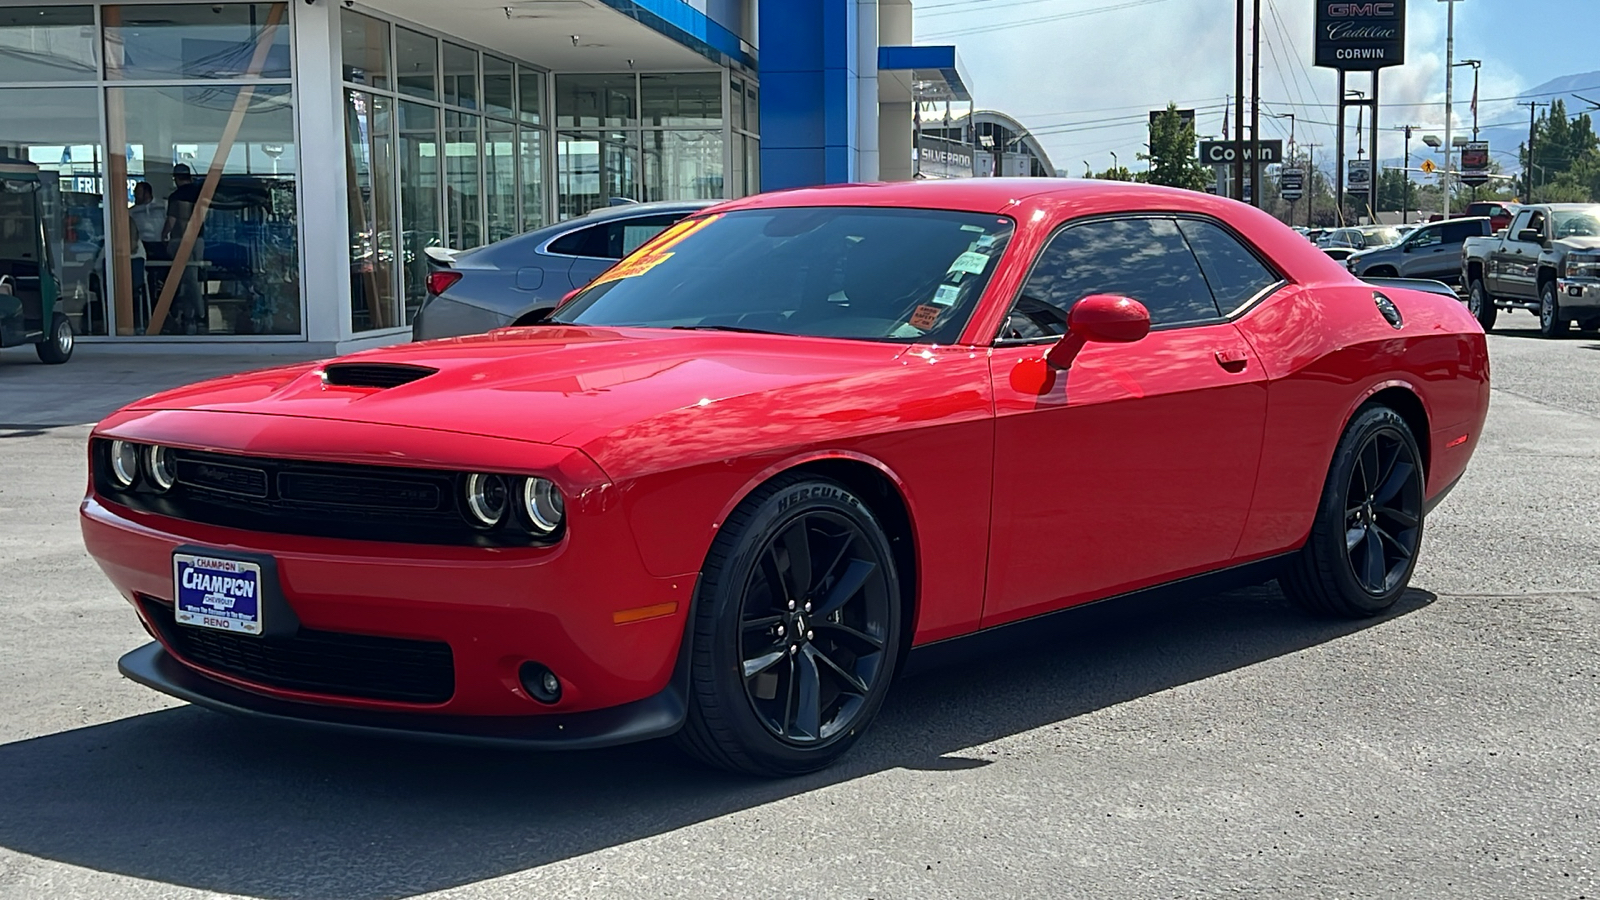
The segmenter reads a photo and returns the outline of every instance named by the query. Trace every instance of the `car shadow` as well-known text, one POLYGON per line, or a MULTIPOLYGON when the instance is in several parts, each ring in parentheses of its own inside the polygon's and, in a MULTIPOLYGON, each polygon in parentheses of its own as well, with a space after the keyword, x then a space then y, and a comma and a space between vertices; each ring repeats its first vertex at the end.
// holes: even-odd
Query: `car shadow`
POLYGON ((712 771, 685 760, 666 741, 583 753, 521 754, 352 737, 272 727, 184 706, 0 746, 0 846, 81 867, 190 887, 267 898, 319 896, 383 900, 468 884, 637 840, 893 768, 952 773, 991 764, 981 745, 1372 629, 1432 604, 1435 595, 1413 589, 1387 617, 1355 622, 1308 618, 1269 586, 1213 595, 1115 601, 1072 612, 1028 650, 990 655, 898 682, 873 730, 840 765, 819 774, 783 781, 762 781, 712 771))

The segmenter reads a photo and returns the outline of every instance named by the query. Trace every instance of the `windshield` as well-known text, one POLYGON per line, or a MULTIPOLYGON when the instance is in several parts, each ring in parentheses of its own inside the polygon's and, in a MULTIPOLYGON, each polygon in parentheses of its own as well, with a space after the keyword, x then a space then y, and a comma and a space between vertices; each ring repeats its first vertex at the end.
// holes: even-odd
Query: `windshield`
POLYGON ((549 317, 551 322, 588 325, 745 330, 795 335, 906 342, 954 342, 969 319, 1013 231, 1013 221, 996 215, 935 210, 857 207, 812 207, 744 210, 685 220, 638 249, 549 317))
POLYGON ((1575 237, 1593 237, 1600 236, 1600 205, 1571 210, 1556 210, 1553 214, 1555 239, 1561 239, 1575 237))
POLYGON ((1365 244, 1368 248, 1375 248, 1391 246, 1400 240, 1401 234, 1397 228, 1393 227, 1363 228, 1362 233, 1365 244))

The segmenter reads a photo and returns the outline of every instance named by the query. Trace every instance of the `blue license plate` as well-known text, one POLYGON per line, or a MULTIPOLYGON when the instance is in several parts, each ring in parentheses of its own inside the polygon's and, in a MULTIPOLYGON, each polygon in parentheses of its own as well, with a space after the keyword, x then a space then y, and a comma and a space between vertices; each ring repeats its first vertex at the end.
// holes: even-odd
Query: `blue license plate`
POLYGON ((173 555, 175 590, 174 614, 178 624, 253 635, 262 634, 262 571, 260 563, 196 554, 178 553, 173 555))

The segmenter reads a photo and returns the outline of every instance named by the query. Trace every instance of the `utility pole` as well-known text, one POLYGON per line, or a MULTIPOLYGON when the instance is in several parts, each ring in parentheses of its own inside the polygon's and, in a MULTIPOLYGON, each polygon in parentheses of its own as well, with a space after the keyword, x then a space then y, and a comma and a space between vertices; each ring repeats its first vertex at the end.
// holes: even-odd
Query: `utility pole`
POLYGON ((1243 184, 1245 174, 1244 155, 1245 151, 1244 134, 1245 127, 1244 114, 1244 81, 1245 65, 1244 54, 1245 0, 1236 0, 1236 81, 1235 100, 1236 105, 1235 126, 1235 158, 1233 168, 1233 199, 1241 201, 1245 200, 1243 184))
POLYGON ((1523 202, 1527 204, 1533 203, 1533 177, 1535 153, 1536 123, 1536 115, 1538 107, 1551 105, 1547 103, 1542 104, 1534 101, 1523 104, 1530 107, 1530 120, 1529 135, 1527 147, 1527 165, 1525 169, 1525 194, 1523 202))
POLYGON ((1454 29, 1454 11, 1457 0, 1439 0, 1447 4, 1447 56, 1446 71, 1447 75, 1444 143, 1445 149, 1445 167, 1442 180, 1444 187, 1444 219, 1451 219, 1452 205, 1450 178, 1454 148, 1453 117, 1454 29))
POLYGON ((1415 126, 1409 124, 1403 126, 1405 141, 1403 216, 1403 224, 1409 224, 1409 215, 1411 204, 1410 144, 1412 139, 1415 126))
POLYGON ((1305 145, 1309 152, 1306 183, 1307 211, 1307 228, 1314 227, 1313 223, 1315 196, 1315 180, 1317 172, 1314 160, 1315 149, 1322 145, 1314 143, 1305 145))
POLYGON ((1251 59, 1252 65, 1251 88, 1251 140, 1253 145, 1251 155, 1251 179, 1250 202, 1252 206, 1260 207, 1262 175, 1260 155, 1261 151, 1260 124, 1260 87, 1261 65, 1260 52, 1261 0, 1253 0, 1253 17, 1251 31, 1251 59))

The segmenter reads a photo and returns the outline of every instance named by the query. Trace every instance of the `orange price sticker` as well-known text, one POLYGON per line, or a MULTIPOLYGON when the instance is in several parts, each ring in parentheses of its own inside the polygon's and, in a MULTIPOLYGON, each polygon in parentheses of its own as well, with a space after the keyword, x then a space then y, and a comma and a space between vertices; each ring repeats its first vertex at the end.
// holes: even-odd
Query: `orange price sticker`
POLYGON ((930 330, 937 321, 942 310, 939 306, 919 305, 914 311, 909 321, 911 325, 924 331, 930 330))

